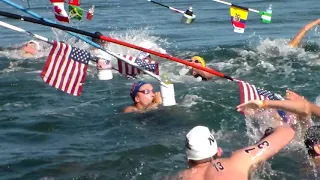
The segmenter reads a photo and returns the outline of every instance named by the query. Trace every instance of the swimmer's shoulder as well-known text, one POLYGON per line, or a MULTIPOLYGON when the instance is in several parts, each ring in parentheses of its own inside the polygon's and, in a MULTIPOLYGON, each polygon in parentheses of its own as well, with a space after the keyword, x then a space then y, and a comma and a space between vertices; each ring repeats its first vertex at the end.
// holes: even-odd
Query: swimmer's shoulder
POLYGON ((135 112, 139 110, 134 106, 132 105, 127 107, 126 107, 123 112, 126 113, 135 112))

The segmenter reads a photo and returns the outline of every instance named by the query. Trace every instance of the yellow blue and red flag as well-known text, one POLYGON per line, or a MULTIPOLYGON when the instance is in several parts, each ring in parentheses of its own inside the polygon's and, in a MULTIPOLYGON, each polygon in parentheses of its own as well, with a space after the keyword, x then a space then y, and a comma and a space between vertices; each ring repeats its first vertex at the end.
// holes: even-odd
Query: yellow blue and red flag
POLYGON ((230 8, 231 21, 233 25, 234 29, 234 32, 239 33, 244 33, 245 28, 245 24, 248 16, 248 8, 243 7, 235 5, 231 5, 230 8))

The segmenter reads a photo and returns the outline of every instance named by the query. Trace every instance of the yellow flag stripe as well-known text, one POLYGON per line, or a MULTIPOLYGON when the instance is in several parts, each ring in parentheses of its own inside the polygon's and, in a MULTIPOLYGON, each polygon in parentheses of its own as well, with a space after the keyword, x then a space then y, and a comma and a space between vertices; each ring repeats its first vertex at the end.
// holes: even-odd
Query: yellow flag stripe
POLYGON ((247 20, 248 14, 248 10, 232 6, 230 6, 230 14, 232 17, 237 16, 241 19, 243 20, 247 20))

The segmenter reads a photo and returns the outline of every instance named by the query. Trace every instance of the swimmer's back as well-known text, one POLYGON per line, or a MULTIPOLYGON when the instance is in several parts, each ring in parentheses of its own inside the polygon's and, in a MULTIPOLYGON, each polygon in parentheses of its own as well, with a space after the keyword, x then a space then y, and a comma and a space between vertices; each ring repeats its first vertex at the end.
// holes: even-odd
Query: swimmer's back
POLYGON ((186 170, 181 174, 180 179, 201 180, 207 180, 211 179, 216 180, 245 180, 249 179, 249 173, 256 169, 260 163, 267 160, 276 154, 288 144, 293 138, 295 134, 294 130, 288 126, 284 125, 278 127, 274 129, 273 133, 260 140, 259 142, 255 144, 236 151, 232 154, 230 158, 218 158, 212 161, 201 168, 197 164, 197 171, 192 168, 186 170))
POLYGON ((189 180, 235 180, 233 179, 242 180, 247 180, 248 178, 248 171, 246 168, 242 168, 240 163, 239 162, 235 162, 234 158, 230 157, 232 158, 220 158, 213 161, 211 163, 200 169, 195 170, 192 168, 186 170, 181 174, 180 179, 189 180))

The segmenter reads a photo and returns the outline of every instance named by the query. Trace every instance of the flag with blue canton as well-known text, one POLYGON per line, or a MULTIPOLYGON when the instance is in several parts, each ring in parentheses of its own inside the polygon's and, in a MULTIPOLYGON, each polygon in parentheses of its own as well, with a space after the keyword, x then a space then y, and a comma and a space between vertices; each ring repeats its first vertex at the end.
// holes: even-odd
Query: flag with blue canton
MULTIPOLYGON (((280 95, 263 89, 250 84, 243 81, 238 81, 238 83, 240 90, 240 104, 245 103, 251 100, 284 100, 284 98, 280 95)), ((286 114, 283 110, 277 109, 278 113, 283 119, 283 121, 287 123, 288 121, 286 114)))
POLYGON ((90 56, 91 56, 89 52, 85 50, 80 49, 58 41, 54 41, 54 43, 43 69, 41 73, 41 77, 45 83, 58 89, 75 96, 80 96, 82 91, 84 82, 85 80, 90 56))
POLYGON ((158 67, 158 63, 154 61, 146 59, 141 59, 137 58, 135 61, 135 63, 141 67, 142 67, 147 70, 156 74, 157 75, 159 75, 158 67))
MULTIPOLYGON (((133 56, 127 55, 119 55, 121 56, 125 59, 139 66, 148 71, 150 71, 155 74, 158 75, 159 75, 159 66, 158 62, 151 60, 150 58, 140 59, 133 56)), ((139 74, 140 74, 144 73, 134 66, 120 59, 118 59, 118 71, 122 74, 133 76, 133 77, 139 74)))

